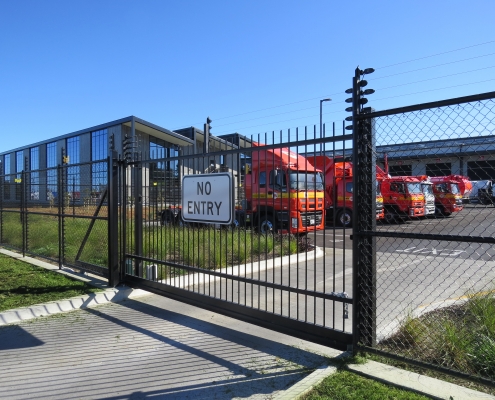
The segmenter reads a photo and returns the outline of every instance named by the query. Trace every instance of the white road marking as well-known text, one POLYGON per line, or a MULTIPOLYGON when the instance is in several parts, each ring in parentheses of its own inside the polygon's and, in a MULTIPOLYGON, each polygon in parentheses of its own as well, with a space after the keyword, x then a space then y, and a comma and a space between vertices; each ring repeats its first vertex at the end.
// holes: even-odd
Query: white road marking
POLYGON ((462 253, 466 252, 465 250, 443 249, 432 248, 434 247, 428 248, 424 247, 424 248, 411 247, 401 250, 397 250, 395 251, 401 253, 422 254, 426 254, 437 255, 445 257, 454 257, 459 255, 462 253))

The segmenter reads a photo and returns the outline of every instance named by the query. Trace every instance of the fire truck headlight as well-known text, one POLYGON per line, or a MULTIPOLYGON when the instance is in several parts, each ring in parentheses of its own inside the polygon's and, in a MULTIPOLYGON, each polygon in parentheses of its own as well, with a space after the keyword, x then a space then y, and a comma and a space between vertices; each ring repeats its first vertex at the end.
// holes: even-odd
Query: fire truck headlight
POLYGON ((292 224, 292 228, 298 228, 298 218, 292 218, 291 220, 292 224))

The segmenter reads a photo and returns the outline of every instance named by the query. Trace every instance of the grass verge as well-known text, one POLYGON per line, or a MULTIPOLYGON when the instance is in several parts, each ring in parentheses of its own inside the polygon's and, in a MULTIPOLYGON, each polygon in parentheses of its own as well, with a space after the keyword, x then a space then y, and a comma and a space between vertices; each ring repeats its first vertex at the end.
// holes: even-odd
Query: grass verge
POLYGON ((64 275, 25 263, 16 259, 0 254, 0 312, 12 309, 30 306, 35 304, 64 299, 80 295, 98 292, 102 289, 95 288, 82 281, 74 280, 64 275))
POLYGON ((371 400, 384 400, 388 399, 401 400, 424 400, 430 398, 425 396, 378 382, 345 370, 339 369, 337 372, 324 379, 319 385, 301 398, 305 400, 319 400, 323 399, 342 400, 360 400, 364 399, 371 400))
POLYGON ((495 374, 495 305, 494 290, 480 293, 467 293, 465 302, 447 307, 440 308, 424 314, 417 318, 407 317, 396 334, 378 344, 377 348, 386 352, 465 373, 474 377, 481 377, 492 381, 495 374))

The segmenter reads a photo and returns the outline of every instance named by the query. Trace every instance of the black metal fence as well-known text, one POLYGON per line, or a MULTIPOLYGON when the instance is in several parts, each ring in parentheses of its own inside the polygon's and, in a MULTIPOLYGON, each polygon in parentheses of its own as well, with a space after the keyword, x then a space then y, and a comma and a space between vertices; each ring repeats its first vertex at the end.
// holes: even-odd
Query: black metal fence
POLYGON ((84 271, 88 271, 104 276, 108 276, 108 202, 107 179, 108 159, 97 162, 76 164, 66 164, 51 168, 30 171, 26 168, 18 173, 2 174, 0 178, 2 184, 0 190, 0 242, 2 246, 11 248, 22 253, 56 262, 61 267, 71 267, 84 271))
MULTIPOLYGON (((180 157, 161 158, 146 154, 132 154, 122 167, 125 193, 120 213, 121 240, 125 243, 121 257, 125 270, 125 283, 271 328, 345 350, 352 342, 350 315, 352 311, 351 286, 345 278, 351 268, 346 262, 345 238, 346 230, 330 219, 325 223, 325 178, 314 166, 314 156, 321 154, 320 132, 312 128, 267 134, 254 138, 210 140, 210 151, 207 155, 198 153, 195 149, 182 148, 180 157)), ((340 148, 339 155, 350 143, 351 135, 338 135, 333 132, 325 139, 328 149, 340 148)))
POLYGON ((182 147, 176 157, 127 151, 121 159, 114 150, 108 160, 5 174, 0 170, 0 243, 17 251, 108 277, 112 286, 121 282, 333 347, 371 352, 495 385, 495 272, 494 255, 495 231, 495 199, 492 186, 495 174, 495 92, 378 112, 360 107, 359 73, 353 86, 353 135, 341 127, 287 130, 253 137, 210 138, 207 153, 195 147, 182 147))
MULTIPOLYGON (((379 188, 383 197, 386 218, 374 224, 366 217, 359 219, 354 232, 355 244, 355 337, 356 349, 379 354, 495 386, 495 270, 494 255, 495 233, 495 204, 491 183, 495 176, 495 92, 478 95, 383 111, 363 110, 355 116, 355 128, 365 140, 357 144, 358 184, 363 196, 370 195, 373 189, 379 188)), ((361 209, 370 208, 368 200, 361 209)))

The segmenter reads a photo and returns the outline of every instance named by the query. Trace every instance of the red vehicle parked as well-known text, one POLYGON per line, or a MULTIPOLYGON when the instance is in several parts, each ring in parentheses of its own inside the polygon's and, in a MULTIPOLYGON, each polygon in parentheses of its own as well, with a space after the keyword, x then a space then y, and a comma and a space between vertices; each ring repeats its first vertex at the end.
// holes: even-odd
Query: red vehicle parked
POLYGON ((454 212, 460 212, 463 208, 463 204, 462 197, 458 182, 449 178, 449 175, 444 177, 431 177, 430 180, 433 185, 433 191, 435 195, 435 200, 436 214, 447 216, 452 214, 454 212))
MULTIPOLYGON (((304 157, 293 152, 287 148, 274 148, 252 152, 250 173, 246 174, 244 183, 246 199, 243 210, 244 214, 243 219, 245 223, 257 226, 260 232, 276 231, 280 230, 294 234, 299 234, 324 229, 324 218, 325 214, 324 201, 325 196, 322 172, 316 168, 304 157)), ((254 143, 255 148, 262 145, 254 143)))
MULTIPOLYGON (((351 162, 337 162, 329 156, 308 156, 307 159, 313 166, 325 172, 325 201, 326 215, 329 220, 335 217, 338 225, 347 227, 352 226, 353 210, 353 166, 351 162)), ((379 191, 379 187, 377 185, 376 204, 376 219, 384 219, 383 199, 379 191)))
POLYGON ((473 187, 472 183, 469 178, 465 176, 452 174, 453 175, 434 177, 429 177, 432 181, 437 178, 441 180, 452 181, 458 184, 459 191, 461 195, 463 203, 469 203, 469 199, 471 191, 472 191, 473 187))
POLYGON ((392 177, 378 166, 377 169, 377 178, 380 182, 381 191, 383 198, 385 214, 385 219, 388 221, 401 220, 409 218, 420 217, 425 216, 425 196, 421 187, 421 180, 415 177, 404 176, 392 177))

